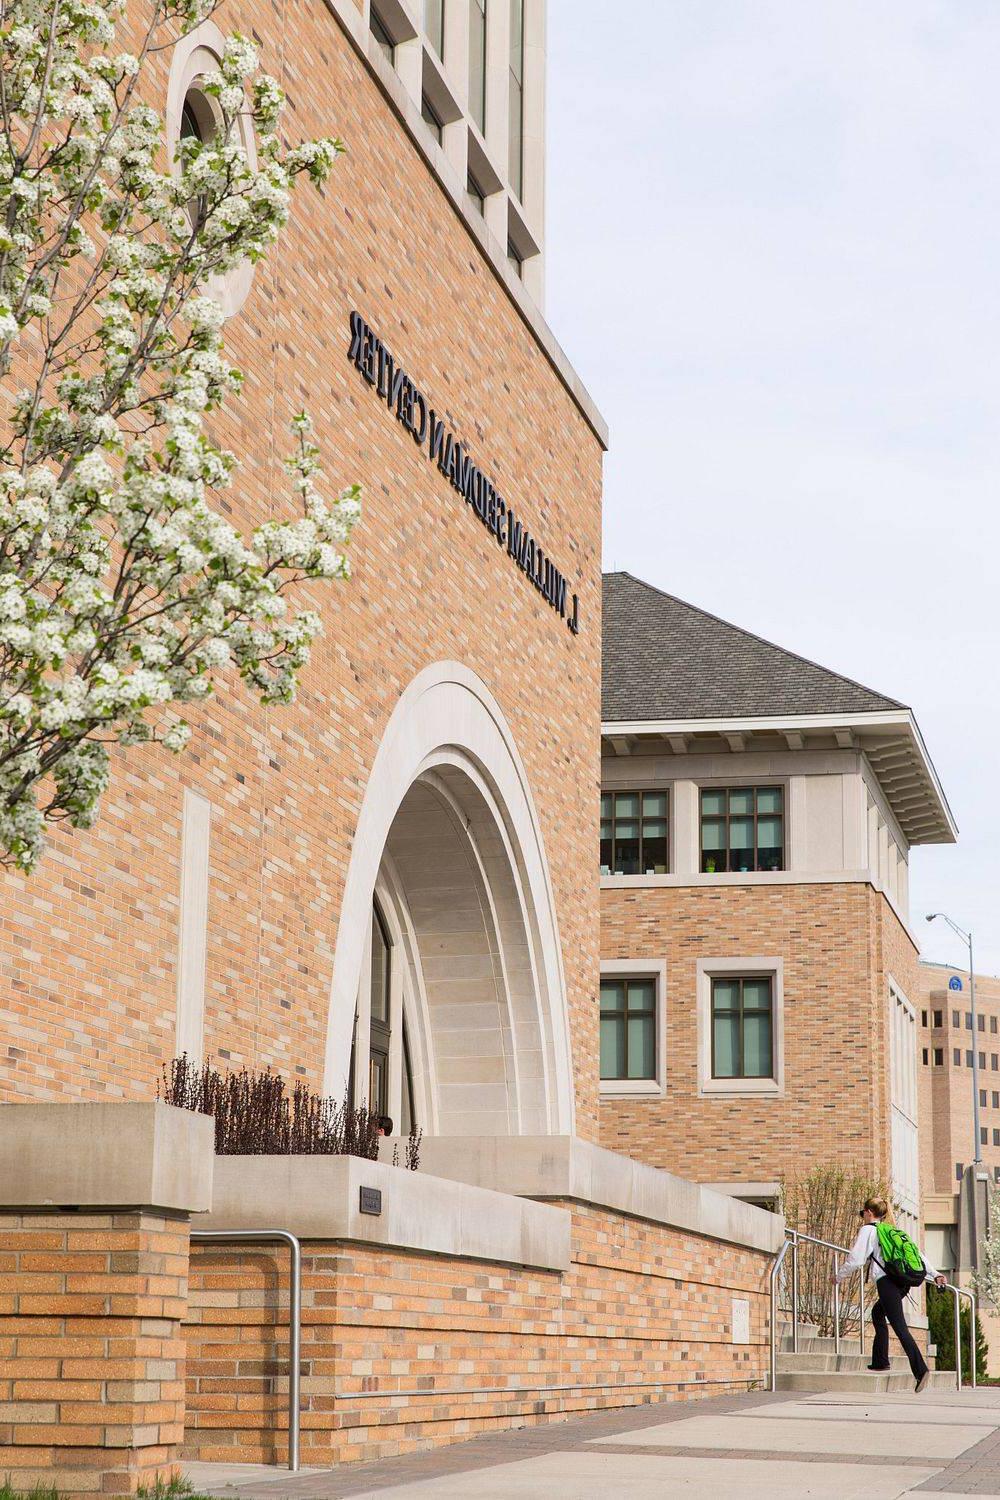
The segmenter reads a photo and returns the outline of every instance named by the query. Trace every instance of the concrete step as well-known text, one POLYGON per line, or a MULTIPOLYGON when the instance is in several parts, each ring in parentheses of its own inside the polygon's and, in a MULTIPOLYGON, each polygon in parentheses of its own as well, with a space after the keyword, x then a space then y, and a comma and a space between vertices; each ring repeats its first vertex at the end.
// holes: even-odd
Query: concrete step
MULTIPOLYGON (((800 1334, 798 1353, 832 1354, 836 1352, 835 1341, 832 1336, 814 1337, 805 1337, 800 1334)), ((841 1349, 844 1353, 860 1352, 859 1338, 855 1332, 851 1334, 842 1334, 841 1349)), ((780 1352, 792 1352, 792 1339, 790 1335, 786 1335, 779 1339, 778 1346, 780 1352)), ((871 1333, 868 1329, 866 1336, 866 1349, 871 1349, 871 1333)))
MULTIPOLYGON (((842 1371, 778 1371, 777 1376, 777 1389, 787 1391, 810 1391, 871 1394, 893 1392, 913 1392, 914 1382, 908 1368, 905 1372, 882 1374, 842 1371)), ((932 1372, 928 1390, 955 1390, 954 1372, 932 1372)))
MULTIPOLYGON (((829 1372, 838 1371, 872 1373, 866 1370, 871 1360, 870 1352, 866 1354, 843 1352, 839 1355, 833 1352, 822 1353, 801 1351, 797 1354, 779 1351, 777 1362, 779 1371, 793 1372, 806 1370, 829 1372)), ((909 1366, 905 1356, 890 1356, 890 1372, 909 1372, 909 1366)))
MULTIPOLYGON (((819 1333, 819 1325, 799 1321, 799 1337, 816 1337, 819 1333)), ((786 1320, 779 1315, 776 1325, 776 1329, 779 1336, 791 1336, 792 1330, 791 1320, 786 1320)))

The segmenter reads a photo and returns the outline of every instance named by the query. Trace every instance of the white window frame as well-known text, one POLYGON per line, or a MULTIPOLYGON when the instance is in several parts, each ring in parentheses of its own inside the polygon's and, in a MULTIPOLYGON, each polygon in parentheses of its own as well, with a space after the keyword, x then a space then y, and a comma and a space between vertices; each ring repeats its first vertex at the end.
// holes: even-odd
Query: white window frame
POLYGON ((783 1097, 785 1092, 784 1051, 784 1005, 783 958, 774 956, 699 958, 696 963, 696 979, 699 1071, 698 1092, 700 1096, 783 1097), (712 1029, 711 1025, 712 979, 733 975, 764 975, 772 979, 772 1036, 774 1052, 774 1077, 764 1079, 712 1078, 712 1029))
POLYGON ((666 984, 667 966, 665 960, 637 958, 633 959, 601 959, 600 964, 600 976, 628 977, 639 979, 653 979, 655 984, 655 1009, 656 1039, 655 1043, 656 1077, 652 1079, 599 1080, 600 1097, 612 1098, 633 1097, 663 1097, 666 1093, 666 984))

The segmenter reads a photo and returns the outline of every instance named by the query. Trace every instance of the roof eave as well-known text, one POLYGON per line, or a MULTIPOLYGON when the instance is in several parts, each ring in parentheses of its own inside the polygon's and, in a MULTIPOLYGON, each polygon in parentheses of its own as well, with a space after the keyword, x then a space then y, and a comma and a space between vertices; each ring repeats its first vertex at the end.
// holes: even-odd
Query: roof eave
MULTIPOLYGON (((910 843, 952 843, 958 840, 958 828, 916 720, 909 708, 855 713, 791 714, 721 718, 657 720, 610 720, 602 722, 602 737, 691 735, 701 733, 744 733, 795 730, 801 732, 846 729, 876 733, 880 730, 906 734, 916 754, 928 796, 928 804, 935 814, 933 830, 909 838, 910 843)), ((892 798, 887 794, 887 799, 892 807, 892 798)))

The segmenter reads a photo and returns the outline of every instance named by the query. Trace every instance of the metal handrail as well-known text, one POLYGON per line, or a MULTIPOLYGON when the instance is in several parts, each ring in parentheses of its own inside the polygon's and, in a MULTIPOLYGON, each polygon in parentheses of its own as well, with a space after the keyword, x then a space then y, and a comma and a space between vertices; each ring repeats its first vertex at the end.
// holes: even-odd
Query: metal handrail
MULTIPOLYGON (((799 1303, 798 1248, 800 1242, 806 1242, 840 1255, 849 1255, 849 1249, 793 1229, 786 1229, 786 1238, 774 1261, 770 1274, 770 1391, 776 1391, 777 1359, 777 1279, 789 1248, 792 1252, 792 1353, 799 1353, 798 1307, 799 1303)), ((956 1389, 962 1390, 962 1364, 960 1298, 969 1298, 971 1309, 970 1325, 971 1351, 971 1388, 976 1389, 976 1299, 971 1291, 946 1282, 945 1289, 952 1292, 954 1300, 954 1318, 956 1373, 956 1389)), ((859 1340, 861 1354, 865 1353, 865 1268, 861 1268, 859 1307, 859 1340)), ((835 1355, 840 1353, 841 1325, 840 1284, 834 1283, 834 1333, 835 1355)))
POLYGON ((202 1242, 260 1242, 275 1241, 289 1245, 290 1254, 289 1361, 288 1442, 288 1470, 295 1472, 299 1470, 301 1401, 300 1394, 301 1345, 301 1243, 295 1235, 285 1230, 191 1230, 190 1238, 202 1242))

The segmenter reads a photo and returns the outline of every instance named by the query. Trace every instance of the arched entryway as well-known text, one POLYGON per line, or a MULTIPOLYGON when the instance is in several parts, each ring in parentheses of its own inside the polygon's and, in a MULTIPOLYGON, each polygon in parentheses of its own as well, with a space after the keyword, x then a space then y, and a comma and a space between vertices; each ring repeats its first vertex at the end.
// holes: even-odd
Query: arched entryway
POLYGON ((553 899, 538 822, 520 757, 499 708, 481 681, 459 664, 444 663, 423 671, 402 696, 388 724, 367 786, 348 874, 336 948, 327 1044, 326 1089, 342 1095, 353 1056, 353 1092, 384 1106, 399 1128, 412 1116, 428 1133, 495 1134, 569 1133, 573 1126, 573 1097, 566 1001, 553 899))

